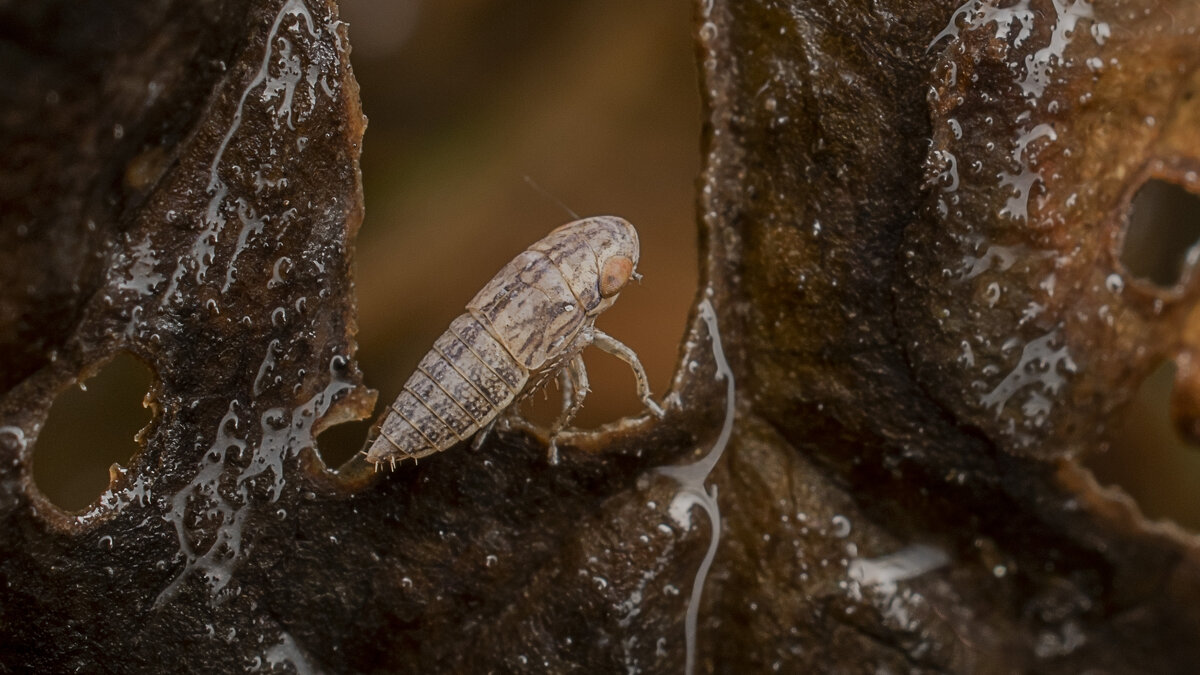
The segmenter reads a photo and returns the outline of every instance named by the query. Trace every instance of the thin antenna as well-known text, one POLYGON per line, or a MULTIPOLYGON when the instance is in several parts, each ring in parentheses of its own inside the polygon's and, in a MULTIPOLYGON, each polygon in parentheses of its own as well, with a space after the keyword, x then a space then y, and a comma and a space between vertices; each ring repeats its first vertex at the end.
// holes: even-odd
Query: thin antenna
POLYGON ((528 175, 523 176, 526 183, 545 197, 552 201, 560 207, 576 220, 580 220, 580 216, 567 206, 560 200, 551 194, 542 187, 528 175))

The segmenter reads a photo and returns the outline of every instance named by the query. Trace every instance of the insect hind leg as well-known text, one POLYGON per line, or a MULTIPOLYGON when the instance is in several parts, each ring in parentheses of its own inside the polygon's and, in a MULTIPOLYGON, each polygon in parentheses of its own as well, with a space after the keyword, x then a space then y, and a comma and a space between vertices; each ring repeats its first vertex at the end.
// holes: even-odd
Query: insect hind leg
POLYGON ((599 330, 595 330, 592 344, 604 351, 615 356, 628 364, 631 368, 635 377, 638 394, 646 408, 657 417, 662 418, 665 414, 663 409, 653 398, 645 371, 635 352, 618 340, 599 330))
POLYGON ((497 416, 492 419, 477 431, 471 443, 471 447, 474 451, 480 449, 488 436, 496 424, 500 416, 497 416))

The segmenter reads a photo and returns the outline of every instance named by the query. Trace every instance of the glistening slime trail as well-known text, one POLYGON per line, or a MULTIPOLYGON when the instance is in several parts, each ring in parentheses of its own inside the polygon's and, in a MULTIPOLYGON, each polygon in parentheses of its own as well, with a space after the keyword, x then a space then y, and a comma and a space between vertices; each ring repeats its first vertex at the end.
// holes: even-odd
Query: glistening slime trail
POLYGON ((735 382, 733 374, 724 355, 716 315, 710 301, 706 298, 699 305, 700 316, 706 323, 712 342, 712 351, 716 367, 716 380, 724 379, 726 384, 726 405, 724 422, 717 440, 705 456, 692 464, 660 468, 658 472, 676 480, 680 487, 668 510, 677 524, 686 529, 691 527, 690 510, 693 505, 700 505, 709 517, 712 533, 708 549, 695 577, 685 619, 686 658, 685 673, 690 675, 694 673, 698 615, 704 583, 718 548, 721 528, 717 485, 706 491, 704 483, 721 457, 731 437, 734 423, 735 405, 735 382))

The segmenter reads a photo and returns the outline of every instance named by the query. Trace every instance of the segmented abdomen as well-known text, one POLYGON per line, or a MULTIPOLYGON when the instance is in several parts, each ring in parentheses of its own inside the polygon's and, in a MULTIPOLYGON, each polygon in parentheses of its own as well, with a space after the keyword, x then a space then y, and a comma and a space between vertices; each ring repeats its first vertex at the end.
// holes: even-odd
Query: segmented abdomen
POLYGON ((446 449, 471 436, 513 402, 528 380, 528 371, 469 313, 458 316, 424 357, 383 419, 367 454, 367 461, 376 462, 420 458, 446 449))

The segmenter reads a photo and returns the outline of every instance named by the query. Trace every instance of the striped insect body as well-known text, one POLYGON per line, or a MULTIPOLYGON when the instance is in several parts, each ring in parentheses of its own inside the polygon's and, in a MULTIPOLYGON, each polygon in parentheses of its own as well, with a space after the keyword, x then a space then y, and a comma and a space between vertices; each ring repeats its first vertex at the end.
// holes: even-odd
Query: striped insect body
POLYGON ((630 279, 641 279, 636 270, 639 253, 637 232, 629 222, 615 216, 582 219, 559 227, 514 258, 483 287, 425 355, 399 395, 373 429, 366 452, 367 460, 377 465, 430 456, 475 435, 477 446, 498 416, 556 376, 563 394, 563 409, 550 430, 550 459, 556 462, 555 436, 571 421, 589 391, 587 375, 580 352, 592 344, 624 360, 633 371, 641 400, 651 412, 661 417, 663 411, 652 398, 645 373, 633 350, 593 327, 596 317, 611 306, 630 279))

